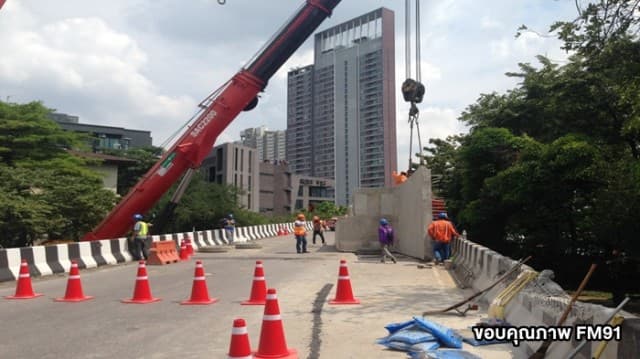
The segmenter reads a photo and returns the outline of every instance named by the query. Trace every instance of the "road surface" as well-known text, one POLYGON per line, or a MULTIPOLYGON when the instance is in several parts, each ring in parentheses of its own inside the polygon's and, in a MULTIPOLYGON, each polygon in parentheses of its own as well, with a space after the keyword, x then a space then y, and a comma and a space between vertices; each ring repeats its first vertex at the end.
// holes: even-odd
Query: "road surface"
MULTIPOLYGON (((33 279, 34 290, 45 296, 27 300, 0 300, 2 331, 0 338, 1 358, 84 358, 226 358, 234 318, 246 319, 252 349, 257 350, 264 306, 241 306, 240 302, 249 298, 256 260, 263 260, 267 287, 276 288, 288 346, 297 349, 300 358, 406 358, 406 353, 390 351, 374 342, 387 334, 384 327, 388 323, 406 321, 428 309, 439 308, 460 300, 468 294, 457 288, 448 272, 441 267, 418 269, 416 260, 402 256, 397 264, 382 264, 376 256, 359 257, 354 254, 337 252, 333 245, 333 232, 326 232, 328 246, 309 246, 310 254, 296 254, 293 236, 270 238, 256 241, 262 249, 233 249, 226 253, 196 253, 195 258, 203 261, 210 296, 220 299, 217 303, 205 306, 183 306, 178 303, 190 297, 194 271, 194 260, 162 266, 147 266, 152 295, 163 300, 150 304, 123 304, 120 300, 132 297, 137 268, 137 262, 80 271, 85 295, 96 296, 93 300, 77 303, 60 303, 52 300, 64 295, 67 282, 66 274, 33 279), (353 291, 362 304, 335 306, 327 303, 335 294, 340 259, 347 259, 353 291)), ((464 317, 449 315, 430 318, 455 329, 463 329, 479 321, 482 312, 464 317)), ((474 348, 465 344, 465 348, 485 358, 512 358, 507 345, 498 345, 474 348)), ((12 295, 15 290, 15 282, 0 283, 0 296, 12 295)))

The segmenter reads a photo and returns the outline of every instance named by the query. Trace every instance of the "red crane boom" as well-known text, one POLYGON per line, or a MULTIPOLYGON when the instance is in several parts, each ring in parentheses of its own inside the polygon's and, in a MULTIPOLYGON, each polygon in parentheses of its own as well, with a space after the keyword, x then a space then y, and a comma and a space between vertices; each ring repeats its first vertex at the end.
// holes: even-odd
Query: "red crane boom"
POLYGON ((147 212, 174 183, 190 168, 198 168, 213 146, 217 137, 236 117, 244 109, 248 110, 256 106, 258 93, 264 89, 269 79, 331 13, 340 0, 307 0, 301 7, 247 66, 242 69, 201 104, 202 110, 193 124, 165 154, 141 179, 99 225, 91 232, 84 235, 83 240, 94 240, 123 237, 131 229, 134 214, 147 212))

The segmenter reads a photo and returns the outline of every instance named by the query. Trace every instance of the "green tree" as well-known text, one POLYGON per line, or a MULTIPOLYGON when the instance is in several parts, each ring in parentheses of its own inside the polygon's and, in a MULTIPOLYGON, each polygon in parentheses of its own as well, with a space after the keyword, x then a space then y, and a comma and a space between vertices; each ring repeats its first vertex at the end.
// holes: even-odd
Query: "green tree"
POLYGON ((29 181, 38 175, 37 171, 21 168, 12 168, 4 164, 0 164, 0 231, 4 234, 0 238, 0 245, 7 247, 18 247, 30 245, 36 240, 57 224, 51 217, 55 211, 54 206, 39 199, 39 192, 29 181))
POLYGON ((640 230, 637 214, 640 208, 640 55, 638 1, 605 0, 587 5, 573 21, 556 23, 551 29, 571 52, 567 63, 559 65, 542 56, 537 57, 539 65, 519 64, 519 72, 506 74, 521 80, 519 84, 503 94, 484 94, 463 112, 460 119, 470 127, 470 133, 446 141, 431 140, 426 163, 440 180, 434 192, 444 194, 449 210, 473 240, 509 255, 533 254, 536 267, 554 268, 560 281, 575 282, 572 271, 580 261, 599 261, 614 247, 620 248, 632 257, 640 257, 640 244, 634 237, 640 230))
POLYGON ((48 118, 49 110, 40 103, 36 102, 20 105, 0 102, 0 187, 2 191, 0 198, 0 227, 3 231, 2 246, 27 246, 47 236, 52 239, 77 239, 100 221, 114 205, 115 197, 110 191, 103 189, 102 179, 98 174, 88 169, 85 161, 70 154, 69 149, 82 148, 83 137, 63 130, 57 124, 48 118))
POLYGON ((307 211, 304 211, 305 215, 309 220, 313 216, 317 216, 323 219, 328 219, 333 217, 345 215, 347 210, 345 206, 336 206, 335 203, 328 201, 324 201, 315 206, 314 210, 311 214, 307 211))
MULTIPOLYGON (((258 215, 239 208, 238 201, 239 191, 234 187, 205 181, 202 174, 196 173, 175 210, 171 219, 164 227, 166 233, 189 231, 195 228, 199 230, 208 229, 219 227, 219 221, 230 213, 234 214, 238 226, 263 223, 267 222, 258 215)), ((174 185, 170 191, 166 193, 152 211, 159 214, 169 201, 178 185, 174 185)))
POLYGON ((70 158, 67 149, 80 147, 82 143, 81 137, 74 133, 61 130, 58 124, 48 118, 48 115, 51 111, 38 102, 33 102, 23 105, 7 103, 0 101, 0 162, 12 167, 19 166, 37 165, 55 158, 70 158))
MULTIPOLYGON (((600 0, 596 2, 589 2, 583 7, 576 1, 578 16, 572 21, 558 21, 551 26, 550 32, 556 32, 559 39, 564 41, 563 50, 574 51, 586 56, 593 56, 601 52, 612 43, 627 39, 631 36, 637 36, 640 31, 640 16, 638 16, 639 2, 635 0, 600 0)), ((527 27, 523 26, 521 30, 527 27)))
POLYGON ((440 139, 430 139, 428 143, 432 146, 425 147, 425 151, 423 161, 431 171, 432 181, 432 189, 437 196, 442 197, 449 197, 449 190, 456 191, 452 187, 460 188, 455 183, 457 177, 455 171, 455 166, 457 150, 460 145, 460 141, 465 137, 461 135, 449 136, 444 140, 440 139))

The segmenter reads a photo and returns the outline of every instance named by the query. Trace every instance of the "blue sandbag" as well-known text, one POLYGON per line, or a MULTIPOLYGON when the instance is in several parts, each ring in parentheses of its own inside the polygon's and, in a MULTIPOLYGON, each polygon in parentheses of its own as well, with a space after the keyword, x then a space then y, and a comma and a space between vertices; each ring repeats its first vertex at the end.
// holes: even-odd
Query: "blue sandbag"
POLYGON ((396 341, 391 341, 387 340, 383 342, 379 342, 379 344, 381 344, 387 347, 388 348, 396 350, 408 352, 410 349, 412 345, 404 342, 396 341))
POLYGON ((463 350, 432 350, 425 352, 410 352, 408 356, 412 359, 483 359, 476 355, 463 350))
POLYGON ((412 345, 404 342, 396 341, 387 341, 381 344, 391 349, 408 352, 416 352, 434 350, 438 349, 441 345, 435 340, 433 341, 423 342, 412 345))
POLYGON ((417 325, 433 334, 444 346, 452 348, 461 349, 462 347, 462 340, 460 336, 455 333, 452 329, 445 327, 437 323, 421 318, 417 317, 413 317, 417 325))
POLYGON ((434 339, 434 341, 430 341, 418 343, 411 346, 409 350, 411 352, 424 352, 433 351, 439 348, 441 344, 434 339))
POLYGON ((389 332, 389 334, 392 334, 404 328, 406 328, 416 323, 413 319, 408 321, 400 323, 392 323, 385 326, 385 327, 389 332))
POLYGON ((386 338, 390 341, 397 341, 404 342, 410 344, 415 344, 428 341, 435 341, 436 337, 432 334, 417 326, 417 325, 414 325, 398 331, 391 335, 386 338))
POLYGON ((476 340, 476 339, 472 337, 472 338, 463 337, 462 340, 467 343, 473 346, 478 346, 496 344, 508 343, 510 341, 504 340, 476 340))

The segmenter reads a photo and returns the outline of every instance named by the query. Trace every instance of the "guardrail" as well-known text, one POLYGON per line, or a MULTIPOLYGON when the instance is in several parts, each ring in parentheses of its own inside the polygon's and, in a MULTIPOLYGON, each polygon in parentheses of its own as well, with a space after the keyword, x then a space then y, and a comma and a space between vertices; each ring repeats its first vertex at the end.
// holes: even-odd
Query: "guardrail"
MULTIPOLYGON (((518 327, 531 326, 539 326, 550 327, 555 326, 570 300, 569 295, 556 283, 552 281, 549 275, 552 271, 542 271, 536 279, 527 283, 503 309, 506 321, 518 327)), ((461 238, 453 241, 452 248, 454 256, 454 272, 459 282, 476 290, 482 290, 518 262, 479 244, 461 238)), ((622 324, 621 340, 609 342, 601 358, 636 358, 640 341, 640 318, 625 312, 620 313, 626 318, 622 324)), ((580 325, 594 326, 603 324, 612 309, 603 306, 580 302, 576 302, 565 325, 571 326, 580 325)), ((547 358, 563 358, 580 343, 572 336, 572 340, 555 342, 547 353, 547 358)), ((504 281, 482 297, 481 304, 489 304, 524 270, 533 271, 531 267, 524 265, 513 275, 513 279, 504 281)), ((518 347, 514 347, 514 357, 528 357, 533 354, 539 345, 539 341, 523 341, 518 347)), ((584 346, 578 354, 591 358, 595 353, 599 341, 595 341, 590 345, 584 346)))

